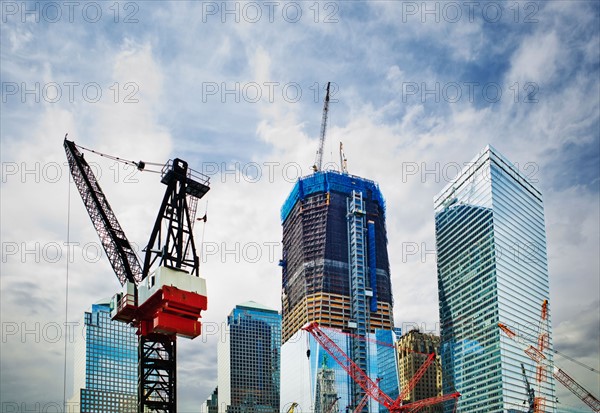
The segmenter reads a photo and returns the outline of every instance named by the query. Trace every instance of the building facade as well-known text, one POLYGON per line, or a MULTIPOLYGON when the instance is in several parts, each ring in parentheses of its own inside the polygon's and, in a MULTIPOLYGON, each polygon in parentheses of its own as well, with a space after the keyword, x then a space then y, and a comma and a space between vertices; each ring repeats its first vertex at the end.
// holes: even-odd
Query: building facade
MULTIPOLYGON (((317 400, 316 389, 328 370, 329 382, 335 376, 335 388, 327 393, 337 395, 336 411, 357 406, 364 394, 360 388, 334 360, 324 357, 327 353, 300 329, 307 323, 317 321, 356 364, 373 378, 382 377, 380 387, 392 397, 398 393, 398 386, 393 347, 375 345, 377 338, 393 345, 393 306, 385 222, 385 202, 377 184, 364 178, 332 171, 321 171, 299 179, 282 207, 281 216, 283 229, 282 268, 282 321, 283 335, 282 358, 282 403, 298 402, 302 411, 321 409, 323 397, 317 400)), ((377 412, 379 407, 371 399, 366 409, 377 412)))
MULTIPOLYGON (((396 341, 396 350, 400 388, 404 390, 426 360, 429 354, 436 353, 436 360, 430 365, 416 385, 406 397, 406 402, 411 402, 439 396, 442 396, 442 372, 439 353, 440 343, 440 337, 433 334, 422 333, 417 330, 411 330, 396 341)), ((442 405, 426 406, 420 411, 431 413, 441 413, 443 409, 442 405)))
POLYGON ((231 413, 260 412, 268 413, 280 411, 280 377, 281 317, 278 312, 257 303, 250 301, 236 306, 227 318, 227 333, 224 340, 220 341, 218 345, 218 406, 224 411, 231 413))
POLYGON ((94 304, 89 312, 85 312, 83 323, 84 330, 83 339, 79 339, 75 345, 74 368, 74 396, 72 400, 75 410, 85 413, 128 413, 137 410, 137 383, 138 369, 137 341, 136 329, 124 323, 111 320, 109 298, 94 304))
MULTIPOLYGON (((461 392, 458 404, 458 412, 477 413, 519 411, 527 397, 521 374, 520 363, 524 364, 532 383, 534 381, 536 365, 524 352, 520 345, 500 333, 499 322, 529 337, 534 345, 539 324, 541 303, 549 298, 549 279, 547 266, 546 239, 542 194, 521 171, 489 145, 474 158, 468 166, 434 198, 437 254, 437 267, 441 330, 441 353, 444 372, 443 393, 461 392)), ((554 383, 551 373, 546 381, 536 384, 536 396, 545 398, 544 412, 556 412, 554 383)), ((548 362, 552 362, 552 333, 548 322, 549 343, 548 362)))
POLYGON ((216 387, 213 391, 209 398, 204 402, 201 409, 201 413, 219 413, 218 387, 216 387))

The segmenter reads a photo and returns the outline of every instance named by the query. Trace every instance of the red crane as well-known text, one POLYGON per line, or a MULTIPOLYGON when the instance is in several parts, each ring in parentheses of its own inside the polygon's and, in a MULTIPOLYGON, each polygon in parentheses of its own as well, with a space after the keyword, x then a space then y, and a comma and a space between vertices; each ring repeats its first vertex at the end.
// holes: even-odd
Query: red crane
POLYGON ((303 330, 309 332, 313 337, 323 348, 348 374, 368 395, 392 412, 416 412, 424 407, 447 401, 452 399, 457 400, 461 395, 457 392, 437 397, 430 398, 406 404, 403 404, 403 399, 417 383, 424 373, 427 368, 435 360, 435 353, 431 354, 396 400, 392 399, 389 395, 382 391, 380 387, 332 340, 327 335, 319 326, 317 322, 311 322, 304 326, 303 330))
MULTIPOLYGON (((111 315, 113 319, 132 324, 137 328, 138 340, 138 412, 176 412, 176 336, 194 338, 201 333, 200 313, 207 308, 206 281, 198 275, 199 259, 196 253, 192 231, 197 200, 209 191, 209 178, 188 168, 186 161, 176 159, 166 164, 161 171, 161 182, 167 186, 149 241, 144 250, 145 254, 142 266, 105 196, 92 170, 77 145, 65 137, 64 146, 71 174, 113 269, 123 287, 123 292, 116 294, 111 303, 111 315)), ((146 167, 143 162, 125 161, 141 170, 146 167)), ((119 158, 106 156, 114 160, 123 161, 119 158)))
POLYGON ((555 378, 587 405, 595 412, 600 412, 600 401, 588 391, 585 389, 565 372, 561 369, 555 366, 553 374, 555 378))
MULTIPOLYGON (((546 354, 549 350, 548 317, 548 300, 544 300, 542 304, 539 328, 537 339, 537 343, 533 345, 520 335, 504 324, 500 323, 497 326, 510 338, 521 345, 526 355, 536 363, 536 381, 538 384, 538 395, 534 399, 533 408, 535 413, 539 413, 544 412, 545 404, 545 399, 541 392, 541 383, 547 381, 548 373, 550 366, 549 359, 546 354)), ((600 412, 600 401, 557 366, 553 366, 553 376, 595 412, 600 412)))
MULTIPOLYGON (((356 408, 354 409, 354 413, 361 413, 368 400, 370 394, 366 393, 365 394, 358 404, 356 408)), ((376 379, 376 384, 380 384, 379 383, 381 379, 380 377, 376 379)))

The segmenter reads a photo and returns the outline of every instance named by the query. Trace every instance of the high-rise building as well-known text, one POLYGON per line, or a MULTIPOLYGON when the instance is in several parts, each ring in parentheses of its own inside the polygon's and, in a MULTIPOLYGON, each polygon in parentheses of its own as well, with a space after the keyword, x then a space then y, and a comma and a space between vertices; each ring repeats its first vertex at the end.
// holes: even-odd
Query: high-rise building
MULTIPOLYGON (((281 216, 283 229, 282 286, 282 321, 283 335, 282 358, 282 403, 298 402, 302 411, 320 409, 315 389, 323 380, 327 371, 334 370, 335 389, 326 391, 339 397, 337 404, 341 410, 357 405, 364 394, 358 385, 329 357, 323 366, 324 351, 311 337, 304 340, 301 328, 308 322, 316 321, 326 329, 333 340, 372 378, 382 377, 380 387, 392 397, 399 392, 393 347, 374 345, 376 340, 393 344, 393 304, 387 248, 384 200, 377 183, 360 177, 333 171, 321 171, 299 179, 282 207, 281 216), (363 341, 355 336, 368 338, 363 341)), ((376 411, 380 408, 371 400, 368 405, 369 411, 376 411)))
POLYGON ((204 402, 202 407, 201 409, 201 413, 219 413, 218 387, 213 390, 213 391, 209 398, 204 402))
POLYGON ((84 331, 83 338, 79 338, 75 345, 74 368, 74 396, 72 400, 72 406, 83 413, 91 412, 104 413, 128 413, 137 410, 137 387, 138 369, 137 341, 136 329, 124 323, 111 320, 110 313, 110 299, 104 299, 92 305, 91 311, 84 313, 83 327, 84 331))
MULTIPOLYGON (((423 333, 417 330, 412 330, 399 338, 396 343, 396 350, 400 388, 405 389, 410 381, 425 362, 429 354, 436 353, 436 358, 433 363, 429 366, 421 378, 407 396, 406 401, 412 402, 442 395, 442 371, 439 357, 440 337, 433 334, 423 333)), ((442 405, 425 406, 421 412, 434 413, 442 412, 442 405)))
POLYGON ((221 410, 229 413, 280 412, 280 376, 281 316, 277 311, 252 301, 236 305, 227 318, 227 333, 224 340, 220 341, 218 345, 218 404, 221 410))
MULTIPOLYGON (((502 323, 518 331, 529 332, 533 344, 536 340, 535 327, 539 324, 541 303, 549 298, 549 284, 543 204, 541 193, 519 169, 488 145, 467 167, 434 198, 437 253, 437 265, 441 330, 441 348, 444 394, 455 390, 461 393, 458 405, 458 412, 478 413, 520 411, 527 396, 521 373, 520 363, 524 363, 530 382, 534 382, 536 366, 519 345, 501 334, 497 323, 502 323)), ((556 412, 554 379, 549 375, 548 380, 535 387, 536 397, 543 397, 547 402, 541 411, 556 412)), ((547 358, 552 362, 552 351, 547 351, 547 358)), ((551 349, 552 335, 549 327, 551 349)))

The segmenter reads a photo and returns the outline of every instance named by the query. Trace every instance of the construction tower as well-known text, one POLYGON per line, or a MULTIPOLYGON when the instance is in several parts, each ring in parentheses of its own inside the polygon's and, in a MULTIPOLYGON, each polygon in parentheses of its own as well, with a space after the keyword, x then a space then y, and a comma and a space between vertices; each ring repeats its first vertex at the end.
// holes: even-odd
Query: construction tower
MULTIPOLYGON (((315 391, 318 371, 322 369, 321 362, 322 349, 311 339, 303 340, 301 328, 308 322, 317 321, 321 325, 351 334, 341 334, 333 339, 350 355, 357 365, 375 379, 382 376, 381 387, 390 394, 398 393, 397 373, 395 367, 393 347, 380 347, 368 341, 355 338, 369 336, 380 341, 393 343, 393 304, 390 278, 385 221, 385 203, 379 187, 375 182, 360 177, 334 171, 318 171, 297 181, 281 210, 281 218, 283 227, 282 292, 282 403, 298 401, 302 410, 317 408, 315 391), (310 366, 305 380, 293 374, 300 361, 310 366), (310 350, 309 358, 300 356, 310 350)), ((356 407, 365 394, 331 359, 326 366, 335 370, 338 402, 339 409, 344 410, 347 406, 356 407)), ((377 404, 368 404, 363 411, 373 410, 377 404)))

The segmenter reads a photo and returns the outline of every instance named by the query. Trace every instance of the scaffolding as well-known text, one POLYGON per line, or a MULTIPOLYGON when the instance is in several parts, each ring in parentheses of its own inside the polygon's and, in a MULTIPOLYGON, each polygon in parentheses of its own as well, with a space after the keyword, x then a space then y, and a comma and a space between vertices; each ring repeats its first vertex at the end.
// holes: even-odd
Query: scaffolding
MULTIPOLYGON (((348 324, 348 328, 353 329, 353 333, 360 337, 365 337, 370 330, 367 310, 365 242, 365 217, 366 213, 361 192, 352 191, 351 197, 347 199, 348 235, 348 240, 350 272, 351 306, 351 318, 348 324)), ((351 340, 351 358, 358 367, 364 371, 368 371, 367 348, 367 343, 352 336, 351 340)), ((364 396, 362 389, 354 380, 352 386, 352 405, 358 405, 364 396)))
POLYGON ((385 215, 385 201, 379 188, 378 184, 371 180, 349 174, 345 174, 335 171, 327 171, 325 172, 318 172, 308 176, 299 179, 281 208, 281 221, 284 222, 298 201, 303 199, 315 193, 321 193, 336 192, 345 194, 349 194, 354 190, 362 193, 377 202, 382 210, 382 214, 385 215))

